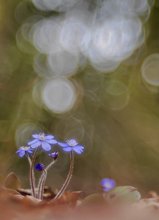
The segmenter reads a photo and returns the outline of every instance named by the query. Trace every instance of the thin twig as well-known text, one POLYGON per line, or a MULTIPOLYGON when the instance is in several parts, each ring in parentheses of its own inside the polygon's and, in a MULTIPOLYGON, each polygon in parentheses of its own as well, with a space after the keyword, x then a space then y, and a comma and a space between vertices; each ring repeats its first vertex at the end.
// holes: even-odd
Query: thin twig
POLYGON ((68 174, 64 183, 59 191, 56 195, 53 200, 59 199, 63 194, 68 186, 72 177, 74 165, 74 154, 72 150, 70 153, 70 166, 68 174))

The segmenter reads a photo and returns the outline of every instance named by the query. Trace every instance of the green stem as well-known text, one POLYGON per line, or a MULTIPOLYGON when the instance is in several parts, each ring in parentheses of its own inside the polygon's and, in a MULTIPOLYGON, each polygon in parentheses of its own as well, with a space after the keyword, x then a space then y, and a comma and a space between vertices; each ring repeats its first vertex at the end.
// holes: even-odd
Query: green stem
POLYGON ((68 174, 64 183, 59 191, 56 195, 53 200, 59 199, 63 194, 68 186, 72 177, 74 165, 74 154, 72 150, 70 153, 70 165, 68 174))

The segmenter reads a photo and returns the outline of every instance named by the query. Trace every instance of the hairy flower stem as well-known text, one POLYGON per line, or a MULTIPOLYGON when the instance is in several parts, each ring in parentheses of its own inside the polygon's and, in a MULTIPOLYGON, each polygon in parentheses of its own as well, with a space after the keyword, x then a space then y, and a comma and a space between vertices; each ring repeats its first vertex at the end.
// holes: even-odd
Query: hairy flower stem
POLYGON ((35 177, 34 170, 34 166, 36 155, 37 150, 36 150, 33 155, 32 158, 32 159, 28 156, 27 156, 29 163, 30 167, 29 178, 31 190, 31 195, 34 197, 36 197, 35 188, 36 188, 35 183, 35 177))
POLYGON ((43 173, 40 178, 39 181, 38 187, 37 198, 41 200, 43 200, 44 189, 47 176, 47 172, 45 168, 43 171, 43 173))
POLYGON ((30 167, 29 176, 30 186, 31 190, 31 194, 34 198, 35 196, 35 178, 34 174, 32 170, 33 170, 33 165, 32 161, 29 156, 27 157, 29 162, 30 167))
POLYGON ((48 171, 51 167, 56 161, 57 160, 53 160, 43 171, 43 172, 40 177, 38 184, 38 188, 37 197, 38 199, 43 200, 43 196, 45 184, 47 176, 47 173, 48 171))
POLYGON ((74 165, 74 154, 72 150, 70 153, 70 165, 68 174, 64 183, 59 191, 56 195, 53 200, 59 199, 63 194, 68 186, 72 177, 74 165))

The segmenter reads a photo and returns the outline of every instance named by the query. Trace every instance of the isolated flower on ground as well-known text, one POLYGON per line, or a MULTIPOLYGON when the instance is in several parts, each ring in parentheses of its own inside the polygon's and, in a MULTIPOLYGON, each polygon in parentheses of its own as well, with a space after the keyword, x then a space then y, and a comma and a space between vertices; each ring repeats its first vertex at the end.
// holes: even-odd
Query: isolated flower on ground
POLYGON ((82 154, 84 150, 84 147, 82 145, 78 144, 78 142, 74 139, 68 139, 70 140, 66 140, 66 142, 58 142, 58 145, 62 147, 63 151, 68 152, 74 151, 74 152, 78 154, 82 154))
POLYGON ((107 192, 113 189, 116 185, 115 181, 112 179, 109 178, 105 178, 101 180, 101 185, 103 188, 103 190, 107 192))
POLYGON ((41 163, 37 163, 35 166, 35 169, 38 171, 43 171, 45 169, 45 165, 41 163))
POLYGON ((41 146, 44 151, 50 151, 51 149, 51 145, 55 145, 57 142, 54 138, 54 136, 52 135, 45 135, 44 133, 41 133, 37 134, 33 134, 32 136, 34 139, 32 141, 28 142, 28 145, 32 148, 34 149, 39 147, 41 146))
POLYGON ((30 147, 26 146, 23 146, 21 147, 16 151, 17 155, 21 158, 25 156, 25 155, 32 154, 32 149, 30 147))
POLYGON ((59 154, 58 152, 54 152, 49 154, 47 155, 55 160, 58 158, 59 154))

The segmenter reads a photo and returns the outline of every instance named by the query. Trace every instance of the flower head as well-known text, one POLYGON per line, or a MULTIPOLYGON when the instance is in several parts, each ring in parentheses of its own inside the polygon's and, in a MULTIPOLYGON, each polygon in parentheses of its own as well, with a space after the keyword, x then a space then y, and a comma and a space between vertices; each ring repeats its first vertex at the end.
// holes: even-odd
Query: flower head
POLYGON ((23 146, 21 147, 16 151, 17 155, 21 158, 25 156, 25 155, 32 154, 32 149, 30 147, 26 146, 23 146))
POLYGON ((112 179, 109 178, 105 178, 101 180, 101 185, 103 188, 103 190, 107 192, 113 189, 116 185, 115 181, 112 179))
POLYGON ((49 154, 47 155, 55 160, 58 158, 59 154, 58 152, 54 152, 49 154))
POLYGON ((70 140, 66 140, 66 142, 58 142, 58 145, 62 147, 62 148, 65 152, 69 152, 73 151, 78 154, 82 154, 84 150, 84 147, 82 145, 78 144, 78 142, 74 139, 68 139, 70 140))
POLYGON ((28 142, 28 145, 32 148, 34 149, 39 147, 41 146, 44 151, 50 151, 51 149, 51 145, 55 145, 57 142, 54 138, 54 136, 52 135, 45 135, 44 133, 40 133, 38 134, 34 134, 32 135, 33 139, 32 141, 28 142))
POLYGON ((35 169, 38 171, 43 171, 45 169, 45 165, 41 163, 37 163, 35 166, 35 169))

